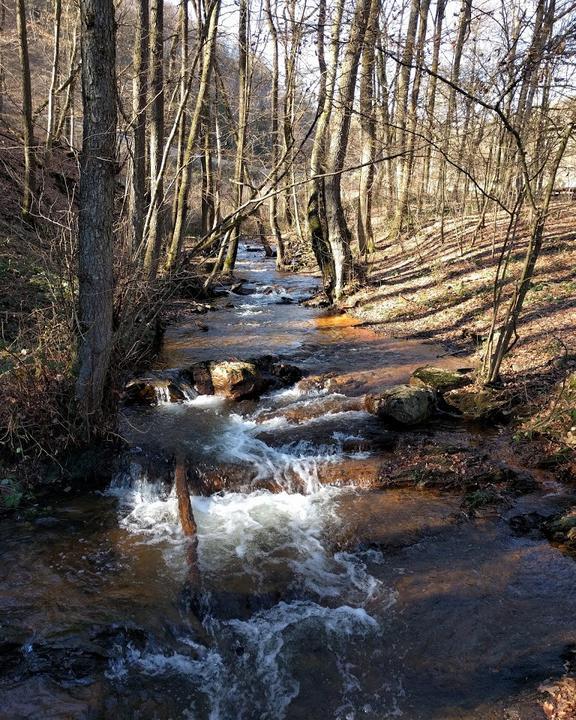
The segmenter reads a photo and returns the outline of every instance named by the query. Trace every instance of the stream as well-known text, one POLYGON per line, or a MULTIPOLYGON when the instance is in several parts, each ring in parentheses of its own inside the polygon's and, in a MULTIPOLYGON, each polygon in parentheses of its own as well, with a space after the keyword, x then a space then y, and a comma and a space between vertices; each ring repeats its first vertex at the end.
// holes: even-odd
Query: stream
MULTIPOLYGON (((316 278, 276 272, 272 260, 243 250, 236 274, 245 280, 241 295, 232 293, 218 299, 213 312, 184 319, 168 329, 156 371, 165 374, 199 361, 251 357, 272 353, 325 381, 304 381, 256 400, 237 402, 189 392, 184 402, 173 402, 160 387, 156 405, 123 407, 120 432, 129 442, 108 488, 62 499, 33 519, 14 517, 0 523, 0 718, 251 720, 385 720, 482 720, 538 718, 527 710, 541 681, 563 675, 576 644, 576 563, 541 538, 513 534, 507 519, 526 512, 557 512, 575 501, 570 491, 546 476, 540 490, 471 519, 463 515, 460 495, 418 488, 376 489, 349 482, 380 453, 391 457, 389 449, 375 450, 383 426, 362 409, 361 396, 372 389, 407 381, 413 369, 427 363, 458 369, 464 363, 433 343, 385 338, 352 318, 298 304, 317 290, 316 278), (232 469, 244 479, 235 489, 191 499, 198 530, 197 545, 182 535, 166 458, 182 450, 201 467, 224 476, 232 469)), ((461 443, 490 448, 498 444, 499 430, 481 431, 448 420, 413 433, 455 435, 461 443)))

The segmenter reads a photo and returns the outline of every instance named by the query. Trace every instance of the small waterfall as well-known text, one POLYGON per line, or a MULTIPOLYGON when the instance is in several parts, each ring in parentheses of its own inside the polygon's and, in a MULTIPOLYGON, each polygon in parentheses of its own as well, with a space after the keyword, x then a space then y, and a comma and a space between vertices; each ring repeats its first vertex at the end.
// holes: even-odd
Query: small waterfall
POLYGON ((156 400, 158 405, 163 405, 171 403, 170 391, 168 385, 160 384, 155 384, 154 389, 156 400))

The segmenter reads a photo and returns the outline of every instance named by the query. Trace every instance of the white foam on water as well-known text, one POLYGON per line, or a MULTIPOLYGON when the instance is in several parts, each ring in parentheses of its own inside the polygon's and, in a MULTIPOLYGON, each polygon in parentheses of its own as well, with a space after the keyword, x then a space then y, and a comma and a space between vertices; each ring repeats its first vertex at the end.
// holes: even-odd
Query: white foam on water
POLYGON ((240 720, 257 717, 279 720, 285 719, 288 708, 301 689, 293 667, 293 651, 299 647, 310 647, 310 640, 329 649, 341 676, 340 691, 343 701, 362 692, 361 683, 352 664, 346 661, 346 649, 351 644, 359 645, 367 636, 378 634, 378 624, 363 609, 343 605, 336 608, 328 608, 309 601, 297 601, 291 603, 281 602, 269 609, 256 613, 248 620, 213 620, 209 626, 214 645, 208 648, 192 643, 193 655, 175 652, 143 651, 129 647, 123 656, 110 663, 107 675, 112 680, 124 680, 132 669, 149 676, 176 674, 193 685, 203 698, 195 702, 188 717, 199 717, 197 706, 203 706, 208 711, 201 716, 214 720, 240 720))
POLYGON ((154 385, 155 396, 157 401, 158 405, 170 404, 171 402, 170 392, 168 386, 154 385))

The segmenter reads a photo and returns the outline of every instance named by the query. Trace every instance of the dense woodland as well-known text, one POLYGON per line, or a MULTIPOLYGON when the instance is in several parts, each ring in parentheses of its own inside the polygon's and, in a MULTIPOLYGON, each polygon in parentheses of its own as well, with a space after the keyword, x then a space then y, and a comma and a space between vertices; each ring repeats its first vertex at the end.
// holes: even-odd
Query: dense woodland
MULTIPOLYGON (((4 186, 2 279, 7 307, 3 317, 3 381, 12 384, 18 407, 31 388, 44 394, 59 438, 66 445, 79 423, 90 434, 100 422, 122 377, 146 359, 166 303, 184 288, 198 296, 233 275, 240 238, 261 243, 282 269, 306 268, 321 271, 326 303, 341 304, 347 296, 371 285, 373 270, 387 256, 409 255, 412 240, 427 237, 439 251, 457 239, 459 257, 490 244, 491 306, 480 358, 480 382, 495 384, 501 380, 502 363, 518 340, 526 298, 538 269, 552 208, 571 201, 576 185, 573 139, 576 8, 568 1, 429 0, 241 1, 227 6, 219 0, 189 2, 86 0, 4 1, 0 19, 0 101, 4 186)), ((6 416, 5 437, 12 450, 44 444, 27 409, 6 416)), ((419 272, 427 274, 430 260, 423 256, 419 272)))

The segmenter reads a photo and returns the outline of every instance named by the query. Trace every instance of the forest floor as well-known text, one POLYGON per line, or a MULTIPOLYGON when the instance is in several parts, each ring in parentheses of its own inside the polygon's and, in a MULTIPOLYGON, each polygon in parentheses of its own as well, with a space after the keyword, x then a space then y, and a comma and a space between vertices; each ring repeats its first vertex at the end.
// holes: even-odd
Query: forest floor
MULTIPOLYGON (((447 220, 442 241, 438 222, 400 243, 380 240, 371 259, 367 286, 361 288, 346 303, 353 313, 377 330, 396 337, 424 338, 442 342, 450 354, 462 354, 478 364, 490 325, 493 302, 493 284, 506 226, 505 217, 490 220, 481 231, 477 232, 478 217, 469 217, 456 222, 447 220)), ((518 328, 519 339, 502 366, 503 384, 525 394, 525 430, 547 430, 560 441, 576 444, 576 436, 570 431, 576 424, 576 389, 570 381, 576 367, 576 230, 573 202, 559 201, 553 205, 547 225, 544 245, 518 328)), ((520 274, 527 241, 520 237, 512 253, 506 288, 509 293, 520 274)), ((384 235, 383 221, 376 229, 376 234, 384 235)))

